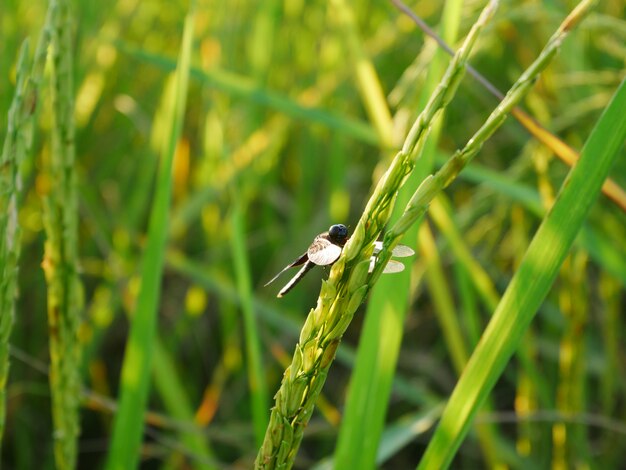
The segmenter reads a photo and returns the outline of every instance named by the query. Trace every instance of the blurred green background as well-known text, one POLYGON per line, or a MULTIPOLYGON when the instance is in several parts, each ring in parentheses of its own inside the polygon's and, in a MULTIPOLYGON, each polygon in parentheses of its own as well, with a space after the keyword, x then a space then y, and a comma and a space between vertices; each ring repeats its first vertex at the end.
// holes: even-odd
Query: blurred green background
MULTIPOLYGON (((277 388, 305 317, 317 298, 323 269, 313 271, 283 300, 274 299, 281 285, 262 285, 304 251, 314 236, 335 222, 355 226, 370 191, 417 113, 436 46, 388 2, 351 1, 360 48, 370 59, 387 99, 395 128, 382 136, 358 86, 351 46, 335 2, 270 1, 199 2, 196 15, 191 74, 183 132, 175 151, 173 195, 155 355, 148 427, 142 449, 142 468, 198 468, 209 462, 219 467, 249 468, 257 450, 252 424, 242 307, 251 306, 261 343, 265 385, 270 397, 277 388), (211 458, 193 451, 184 436, 204 436, 211 458), (193 416, 202 433, 180 417, 193 416), (233 261, 238 255, 243 264, 237 273, 233 261), (247 281, 253 294, 245 296, 247 281)), ((124 0, 110 3, 74 2, 76 159, 79 182, 80 262, 85 292, 84 322, 79 331, 84 350, 81 374, 85 388, 78 468, 99 468, 106 458, 128 326, 138 292, 139 272, 160 153, 170 127, 163 102, 171 89, 188 5, 177 2, 124 0)), ((544 468, 571 468, 579 462, 596 462, 599 468, 618 468, 626 456, 625 352, 626 216, 617 206, 602 195, 523 345, 539 376, 521 374, 515 358, 492 393, 493 410, 477 419, 497 423, 503 448, 544 468), (556 414, 566 412, 572 417, 566 424, 556 414)), ((503 292, 540 220, 545 207, 549 207, 568 168, 511 118, 487 143, 474 162, 446 192, 445 206, 458 232, 499 293, 503 292)), ((44 239, 40 196, 51 184, 38 171, 49 123, 43 104, 31 157, 25 163, 20 219, 23 229, 17 314, 11 342, 14 346, 7 395, 7 425, 2 450, 4 468, 53 468, 51 409, 46 366, 49 360, 45 281, 41 267, 44 239)), ((626 6, 622 0, 603 1, 570 38, 523 104, 527 112, 574 149, 579 149, 626 71, 626 6)), ((412 268, 411 300, 387 419, 391 427, 407 414, 432 409, 449 395, 457 378, 438 320, 432 282, 419 282, 428 264, 418 256, 412 268)), ((574 3, 570 2, 504 1, 476 47, 471 64, 504 91, 533 60, 574 3)), ((304 469, 332 454, 363 317, 357 313, 306 433, 296 466, 304 469)), ((15 62, 23 39, 36 43, 45 19, 46 2, 4 0, 0 12, 1 36, 0 129, 4 132, 15 80, 15 62)), ((433 246, 461 327, 471 345, 492 313, 476 301, 476 292, 450 246, 455 243, 437 221, 426 220, 435 235, 433 246)), ((434 156, 437 162, 465 143, 498 102, 468 76, 447 110, 434 156)), ((429 431, 404 430, 410 438, 381 463, 382 468, 413 468, 428 442, 429 431)), ((484 463, 475 435, 470 434, 452 466, 479 469, 484 463)), ((442 4, 419 0, 408 5, 431 26, 441 22, 442 4)), ((468 0, 460 13, 460 37, 465 36, 483 3, 468 0)), ((626 188, 626 159, 622 153, 611 177, 626 188)), ((417 247, 416 237, 405 242, 417 247)))

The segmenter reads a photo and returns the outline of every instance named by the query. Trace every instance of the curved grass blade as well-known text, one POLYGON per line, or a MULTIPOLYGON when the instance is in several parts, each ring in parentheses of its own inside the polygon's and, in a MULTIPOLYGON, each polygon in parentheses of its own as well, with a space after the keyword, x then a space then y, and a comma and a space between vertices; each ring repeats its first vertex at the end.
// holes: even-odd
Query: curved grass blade
POLYGON ((525 331, 548 293, 569 250, 586 216, 597 197, 604 181, 626 138, 626 121, 622 112, 626 107, 626 81, 624 81, 592 132, 583 149, 580 160, 567 177, 554 205, 540 226, 501 301, 477 348, 471 358, 448 403, 438 427, 419 466, 419 469, 447 468, 467 432, 473 418, 502 372, 509 359, 516 349, 525 331))

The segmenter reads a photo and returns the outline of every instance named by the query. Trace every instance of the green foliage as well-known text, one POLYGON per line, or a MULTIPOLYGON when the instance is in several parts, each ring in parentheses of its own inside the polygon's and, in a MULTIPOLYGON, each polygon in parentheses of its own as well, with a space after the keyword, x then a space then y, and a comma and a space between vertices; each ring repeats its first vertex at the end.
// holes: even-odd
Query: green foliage
MULTIPOLYGON (((623 53, 626 7, 621 0, 602 1, 582 24, 567 23, 568 38, 541 55, 572 4, 504 2, 478 38, 468 62, 502 90, 525 88, 512 100, 563 142, 544 147, 507 113, 487 118, 499 103, 458 66, 451 87, 441 78, 451 59, 390 3, 337 0, 329 2, 198 2, 197 7, 169 2, 20 2, 9 0, 2 6, 0 111, 3 151, 0 173, 0 385, 7 403, 0 463, 9 468, 206 468, 253 465, 276 391, 285 380, 270 421, 278 454, 297 468, 356 465, 360 468, 478 468, 501 463, 512 468, 621 467, 625 454, 624 303, 626 299, 626 215, 613 201, 597 194, 606 173, 625 188, 623 53), (262 287, 272 275, 303 252, 315 235, 334 223, 346 223, 356 235, 345 258, 328 271, 316 268, 282 300, 274 297, 280 286, 262 287), (401 275, 382 275, 368 297, 379 270, 362 285, 369 243, 384 226, 388 246, 401 241, 419 252, 401 275), (373 190, 398 150, 408 159, 382 192, 373 190), (572 170, 551 154, 565 144, 582 153, 580 164, 572 170), (425 107, 434 89, 442 100, 425 107), (37 48, 21 48, 25 38, 37 48), (372 193, 378 202, 366 207, 372 193)), ((408 6, 458 50, 486 3, 417 1, 408 6)))

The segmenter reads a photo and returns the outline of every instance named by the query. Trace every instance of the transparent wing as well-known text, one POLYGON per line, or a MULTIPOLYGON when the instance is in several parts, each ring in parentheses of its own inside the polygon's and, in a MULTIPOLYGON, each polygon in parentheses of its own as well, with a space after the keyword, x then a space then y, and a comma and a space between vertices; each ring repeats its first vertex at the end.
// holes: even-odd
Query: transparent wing
POLYGON ((411 248, 405 245, 397 245, 392 251, 392 256, 399 257, 406 257, 411 256, 415 254, 415 251, 411 248))
MULTIPOLYGON (((405 268, 404 264, 398 261, 393 260, 389 260, 382 273, 397 273, 403 271, 405 268)), ((371 257, 370 260, 369 272, 373 271, 376 261, 376 257, 371 257)))
MULTIPOLYGON (((405 245, 397 245, 392 251, 392 256, 401 257, 406 257, 414 255, 415 253, 413 249, 405 245)), ((374 254, 379 253, 382 249, 383 241, 376 241, 374 244, 374 254)))
POLYGON ((335 262, 340 256, 342 249, 343 248, 332 243, 328 240, 317 236, 313 243, 309 248, 307 252, 310 261, 317 265, 329 265, 335 262))
POLYGON ((392 260, 390 260, 385 267, 383 271, 383 273, 397 273, 402 271, 405 269, 405 265, 402 263, 398 261, 392 260))

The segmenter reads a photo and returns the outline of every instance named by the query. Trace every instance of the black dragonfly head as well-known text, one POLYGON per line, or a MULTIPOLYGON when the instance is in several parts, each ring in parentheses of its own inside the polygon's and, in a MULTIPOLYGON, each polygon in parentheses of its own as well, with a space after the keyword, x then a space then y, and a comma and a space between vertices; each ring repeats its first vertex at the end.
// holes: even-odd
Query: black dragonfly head
POLYGON ((342 246, 345 244, 348 238, 348 230, 346 226, 342 224, 337 224, 330 227, 328 232, 330 241, 335 244, 342 246))

